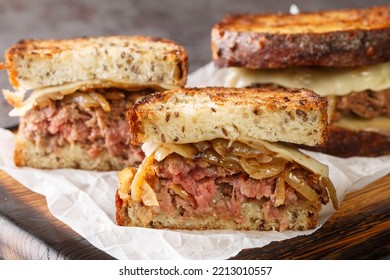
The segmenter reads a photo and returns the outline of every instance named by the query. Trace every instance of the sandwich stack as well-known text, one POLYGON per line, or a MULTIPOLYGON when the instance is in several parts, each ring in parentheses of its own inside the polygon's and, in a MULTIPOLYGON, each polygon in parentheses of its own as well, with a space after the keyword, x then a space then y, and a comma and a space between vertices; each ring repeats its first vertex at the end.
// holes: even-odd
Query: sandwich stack
POLYGON ((326 146, 315 150, 343 157, 358 156, 377 156, 390 154, 390 5, 363 9, 332 10, 319 12, 303 13, 295 15, 287 14, 244 14, 228 15, 212 29, 212 54, 216 67, 229 68, 225 86, 248 87, 264 86, 290 88, 307 88, 328 99, 329 127, 329 140, 326 146))
POLYGON ((334 207, 338 205, 334 187, 329 178, 328 167, 285 143, 292 143, 313 146, 321 146, 327 141, 327 100, 308 90, 216 88, 206 88, 185 88, 156 93, 139 100, 129 112, 129 116, 132 144, 141 144, 147 156, 137 170, 131 167, 119 171, 119 185, 116 197, 116 220, 119 225, 143 227, 200 230, 211 229, 264 230, 304 230, 313 228, 317 225, 318 214, 324 204, 332 200, 334 207))
POLYGON ((6 51, 5 57, 9 80, 16 92, 4 90, 3 93, 9 103, 15 107, 9 115, 20 117, 14 159, 17 166, 25 166, 37 168, 76 168, 94 170, 116 170, 139 164, 145 156, 139 147, 131 144, 126 112, 139 98, 153 92, 183 87, 186 82, 188 65, 186 50, 172 41, 144 36, 112 36, 105 37, 52 40, 22 40, 6 51))

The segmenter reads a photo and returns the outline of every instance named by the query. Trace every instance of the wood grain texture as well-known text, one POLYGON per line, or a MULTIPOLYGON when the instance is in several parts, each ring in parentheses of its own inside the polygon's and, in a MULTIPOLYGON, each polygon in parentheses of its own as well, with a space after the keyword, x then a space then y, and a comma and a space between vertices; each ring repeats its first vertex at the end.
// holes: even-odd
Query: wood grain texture
MULTIPOLYGON (((231 259, 376 259, 390 256, 390 174, 358 191, 348 194, 340 206, 339 210, 317 231, 311 235, 298 237, 280 242, 273 242, 261 248, 247 249, 242 251, 231 259)), ((49 211, 44 197, 29 190, 0 170, 0 212, 18 226, 46 244, 56 251, 59 259, 113 259, 112 257, 96 248, 66 225, 52 216, 49 211)))

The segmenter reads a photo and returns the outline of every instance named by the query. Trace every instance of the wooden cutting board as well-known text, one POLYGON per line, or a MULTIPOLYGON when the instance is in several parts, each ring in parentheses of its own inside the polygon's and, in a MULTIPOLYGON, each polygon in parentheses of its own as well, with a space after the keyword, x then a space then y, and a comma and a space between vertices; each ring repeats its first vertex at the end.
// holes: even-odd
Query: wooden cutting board
MULTIPOLYGON (((390 174, 360 190, 347 195, 337 211, 325 224, 321 229, 308 236, 302 236, 280 242, 273 242, 263 248, 247 249, 242 251, 231 259, 376 259, 390 256, 390 174)), ((57 251, 59 257, 70 259, 113 259, 109 255, 96 248, 66 225, 51 215, 48 209, 44 196, 35 193, 24 187, 1 170, 0 173, 0 213, 5 216, 19 227, 57 251)), ((22 238, 21 242, 26 242, 22 238)), ((26 251, 26 256, 30 255, 26 251)))

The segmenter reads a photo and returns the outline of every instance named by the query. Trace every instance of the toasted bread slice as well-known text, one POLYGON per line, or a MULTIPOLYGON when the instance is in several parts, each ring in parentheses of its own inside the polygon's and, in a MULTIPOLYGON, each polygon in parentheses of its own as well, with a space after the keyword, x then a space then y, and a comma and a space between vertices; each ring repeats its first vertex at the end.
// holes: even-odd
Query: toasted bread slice
POLYGON ((148 142, 190 143, 219 138, 232 139, 245 138, 260 139, 274 142, 278 141, 315 146, 322 146, 327 141, 327 101, 311 91, 303 89, 288 90, 279 88, 226 88, 210 87, 208 88, 187 88, 174 90, 153 94, 139 101, 129 112, 131 134, 133 144, 148 142))
POLYGON ((61 85, 80 81, 97 80, 138 85, 158 85, 164 88, 173 88, 185 85, 188 70, 187 53, 183 47, 171 41, 165 39, 142 36, 113 36, 109 37, 84 38, 53 40, 22 40, 6 51, 5 58, 10 82, 15 89, 31 90, 44 87, 61 85))
POLYGON ((219 67, 237 66, 255 69, 264 68, 282 68, 294 66, 352 67, 378 63, 390 60, 390 6, 382 6, 363 9, 332 10, 320 12, 303 13, 295 15, 287 14, 251 14, 229 15, 212 28, 212 54, 215 64, 219 67))

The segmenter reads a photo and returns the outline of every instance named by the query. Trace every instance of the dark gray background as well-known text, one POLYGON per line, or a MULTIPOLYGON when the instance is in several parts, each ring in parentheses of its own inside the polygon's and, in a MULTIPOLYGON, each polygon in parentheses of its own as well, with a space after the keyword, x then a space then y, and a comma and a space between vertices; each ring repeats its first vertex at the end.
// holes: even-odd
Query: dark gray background
MULTIPOLYGON (((390 4, 390 0, 381 0, 369 1, 365 0, 309 1, 305 0, 287 1, 274 0, 270 1, 236 0, 159 0, 71 0, 67 1, 53 0, 0 0, 0 50, 2 54, 10 46, 21 39, 28 38, 67 38, 85 36, 116 35, 151 35, 171 39, 183 45, 189 53, 189 61, 190 73, 211 60, 210 43, 210 30, 215 23, 222 19, 225 14, 230 13, 251 12, 255 13, 270 12, 289 12, 291 4, 297 5, 300 11, 311 11, 323 9, 362 7, 390 4)), ((17 118, 9 118, 8 113, 11 108, 0 94, 0 127, 10 127, 17 124, 17 118)), ((0 88, 10 88, 5 71, 0 71, 0 88)))

